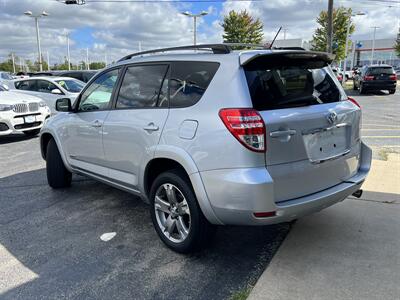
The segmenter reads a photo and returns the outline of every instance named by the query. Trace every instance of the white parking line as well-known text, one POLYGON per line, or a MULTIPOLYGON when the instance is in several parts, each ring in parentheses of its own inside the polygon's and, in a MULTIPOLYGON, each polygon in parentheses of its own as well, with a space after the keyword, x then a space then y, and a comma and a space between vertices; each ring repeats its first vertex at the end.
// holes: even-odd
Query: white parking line
POLYGON ((378 126, 387 127, 392 127, 399 128, 400 130, 400 125, 383 124, 370 124, 364 123, 361 125, 366 126, 376 126, 380 127, 378 126))
POLYGON ((400 136, 362 136, 362 138, 393 138, 395 139, 400 138, 400 136))
POLYGON ((364 128, 366 129, 362 128, 361 130, 366 131, 399 131, 400 129, 400 128, 364 128))

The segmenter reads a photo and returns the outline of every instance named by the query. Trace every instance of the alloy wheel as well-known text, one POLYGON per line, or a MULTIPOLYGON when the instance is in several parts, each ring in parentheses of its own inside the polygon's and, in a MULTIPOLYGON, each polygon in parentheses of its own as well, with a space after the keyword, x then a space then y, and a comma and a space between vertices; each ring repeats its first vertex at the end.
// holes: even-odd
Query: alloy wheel
POLYGON ((191 226, 191 219, 189 206, 183 193, 174 185, 169 183, 164 183, 157 190, 154 201, 154 207, 157 223, 163 234, 171 241, 175 243, 180 243, 184 241, 189 234, 191 226))

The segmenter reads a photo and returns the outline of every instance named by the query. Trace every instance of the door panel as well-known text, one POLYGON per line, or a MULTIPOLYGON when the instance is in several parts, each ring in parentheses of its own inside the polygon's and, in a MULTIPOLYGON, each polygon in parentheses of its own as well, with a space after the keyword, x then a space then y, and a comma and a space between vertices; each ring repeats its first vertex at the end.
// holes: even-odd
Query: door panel
POLYGON ((109 108, 113 97, 113 93, 118 77, 119 69, 114 69, 101 75, 96 79, 91 84, 81 95, 76 113, 71 113, 69 119, 69 123, 67 127, 67 137, 63 138, 65 142, 65 147, 72 166, 80 168, 87 171, 105 176, 108 176, 108 173, 104 167, 105 163, 103 145, 103 129, 104 121, 110 112, 109 108))
POLYGON ((168 65, 145 65, 127 67, 125 75, 122 81, 120 90, 116 99, 116 109, 112 110, 105 121, 103 133, 103 140, 106 163, 110 170, 110 174, 113 179, 134 187, 138 187, 138 178, 143 162, 152 158, 154 154, 154 148, 159 143, 160 136, 168 115, 167 83, 166 74, 168 70, 168 65))

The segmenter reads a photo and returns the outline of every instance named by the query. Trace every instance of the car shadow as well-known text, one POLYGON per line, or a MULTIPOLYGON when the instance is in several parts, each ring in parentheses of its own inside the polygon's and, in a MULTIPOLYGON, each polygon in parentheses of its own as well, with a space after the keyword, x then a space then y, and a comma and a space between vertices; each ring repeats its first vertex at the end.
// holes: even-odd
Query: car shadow
POLYGON ((0 136, 0 145, 5 144, 13 143, 17 142, 24 141, 36 138, 39 136, 28 136, 22 133, 16 133, 18 134, 13 134, 5 136, 0 136))
POLYGON ((360 94, 358 90, 348 89, 347 88, 346 93, 349 97, 350 96, 364 97, 373 95, 376 96, 388 96, 389 94, 388 92, 382 91, 368 91, 364 94, 360 94))
POLYGON ((207 249, 192 255, 177 254, 164 246, 154 231, 146 203, 130 194, 80 176, 74 176, 71 188, 54 190, 47 186, 45 170, 41 169, 0 178, 0 255, 4 260, 0 267, 0 274, 8 274, 8 279, 0 288, 1 299, 70 298, 120 299, 227 299, 235 292, 247 288, 249 284, 254 284, 269 262, 290 229, 290 224, 258 227, 220 227, 207 249), (117 235, 107 243, 101 240, 100 235, 114 231, 117 235))

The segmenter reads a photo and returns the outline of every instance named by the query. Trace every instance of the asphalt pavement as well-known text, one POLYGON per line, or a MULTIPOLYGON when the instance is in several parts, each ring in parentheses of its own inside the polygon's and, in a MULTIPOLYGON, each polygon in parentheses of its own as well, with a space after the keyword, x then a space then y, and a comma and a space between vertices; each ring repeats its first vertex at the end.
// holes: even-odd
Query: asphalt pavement
POLYGON ((38 138, 27 138, 21 135, 0 138, 0 299, 7 299, 176 299, 227 299, 253 285, 264 270, 289 230, 288 224, 265 227, 220 227, 213 242, 207 250, 194 255, 187 256, 174 253, 164 246, 153 229, 147 205, 132 195, 83 177, 75 176, 71 188, 56 191, 49 188, 46 181, 45 164, 40 155, 38 138), (100 239, 103 234, 116 232, 116 236, 107 242, 100 239))
MULTIPOLYGON (((158 238, 151 223, 147 205, 134 196, 84 177, 74 176, 72 188, 56 191, 49 188, 46 181, 45 164, 40 155, 38 138, 27 138, 23 135, 15 135, 8 137, 0 137, 0 299, 52 299, 56 298, 123 299, 225 299, 242 292, 255 284, 290 229, 288 224, 264 227, 220 227, 214 241, 206 251, 190 256, 176 254, 165 247, 158 238), (115 237, 107 242, 100 239, 103 234, 116 232, 115 237)), ((384 92, 359 96, 357 92, 347 91, 361 104, 363 111, 363 123, 362 132, 364 141, 374 149, 374 156, 384 160, 386 152, 400 152, 400 94, 388 95, 384 92)))
POLYGON ((400 87, 394 95, 390 95, 385 91, 370 93, 363 95, 359 95, 358 91, 347 90, 348 95, 356 99, 361 106, 363 114, 362 127, 362 138, 368 146, 370 146, 373 150, 373 157, 377 159, 385 159, 387 154, 391 152, 400 153, 400 87))

